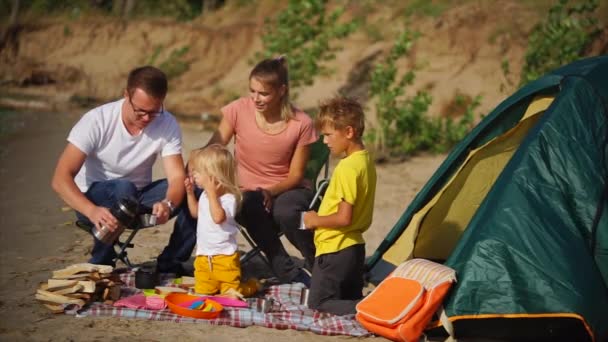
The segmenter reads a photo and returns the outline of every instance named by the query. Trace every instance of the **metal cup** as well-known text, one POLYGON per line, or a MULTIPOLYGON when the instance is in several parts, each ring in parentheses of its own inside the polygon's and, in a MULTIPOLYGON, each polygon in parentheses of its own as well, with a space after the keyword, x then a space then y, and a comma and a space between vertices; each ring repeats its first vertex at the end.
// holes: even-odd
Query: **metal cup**
POLYGON ((300 298, 300 305, 304 305, 304 306, 308 307, 309 291, 309 289, 307 288, 302 288, 300 298))
POLYGON ((156 225, 156 221, 157 219, 156 215, 150 214, 144 214, 139 216, 140 226, 140 228, 144 228, 151 227, 156 225))
POLYGON ((305 230, 307 229, 304 223, 304 221, 303 217, 306 212, 305 213, 304 211, 300 213, 300 224, 299 229, 301 230, 305 230))
POLYGON ((257 298, 253 297, 255 298, 248 298, 247 301, 251 309, 257 311, 255 312, 264 313, 268 313, 273 311, 274 307, 275 304, 273 299, 271 298, 265 299, 267 298, 257 298))

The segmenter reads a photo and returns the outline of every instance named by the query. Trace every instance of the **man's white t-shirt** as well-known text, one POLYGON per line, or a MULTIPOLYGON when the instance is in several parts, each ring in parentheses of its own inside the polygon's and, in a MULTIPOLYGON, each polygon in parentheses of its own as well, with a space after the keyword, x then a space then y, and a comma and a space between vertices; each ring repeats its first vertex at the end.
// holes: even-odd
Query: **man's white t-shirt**
POLYGON ((237 247, 236 235, 238 231, 238 227, 235 220, 236 210, 236 200, 233 194, 225 194, 220 197, 220 203, 225 212, 226 219, 220 224, 216 224, 213 220, 210 213, 209 202, 206 192, 203 192, 199 198, 198 207, 197 232, 197 241, 196 256, 203 255, 209 256, 218 255, 232 255, 237 251, 237 247))
POLYGON ((72 129, 67 140, 87 155, 84 164, 74 179, 81 192, 86 192, 93 182, 120 179, 132 181, 139 190, 152 182, 152 167, 159 153, 163 157, 181 153, 182 138, 180 128, 174 116, 166 111, 157 117, 137 136, 132 136, 127 130, 122 120, 121 112, 122 104, 126 100, 122 99, 95 108, 85 114, 72 129))

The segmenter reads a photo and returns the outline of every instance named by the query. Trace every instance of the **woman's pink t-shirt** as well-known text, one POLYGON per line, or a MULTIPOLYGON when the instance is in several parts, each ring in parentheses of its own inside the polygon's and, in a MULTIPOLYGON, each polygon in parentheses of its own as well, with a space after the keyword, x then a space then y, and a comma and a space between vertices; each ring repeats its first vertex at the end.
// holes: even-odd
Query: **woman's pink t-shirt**
POLYGON ((287 178, 292 157, 296 147, 311 144, 317 140, 317 135, 314 129, 311 118, 301 110, 295 109, 295 118, 288 121, 286 129, 277 134, 269 134, 264 132, 258 127, 255 117, 255 108, 252 98, 244 97, 230 103, 221 109, 223 116, 234 129, 235 141, 235 157, 237 161, 238 176, 240 185, 243 190, 254 190, 259 187, 266 188, 275 184, 287 178))

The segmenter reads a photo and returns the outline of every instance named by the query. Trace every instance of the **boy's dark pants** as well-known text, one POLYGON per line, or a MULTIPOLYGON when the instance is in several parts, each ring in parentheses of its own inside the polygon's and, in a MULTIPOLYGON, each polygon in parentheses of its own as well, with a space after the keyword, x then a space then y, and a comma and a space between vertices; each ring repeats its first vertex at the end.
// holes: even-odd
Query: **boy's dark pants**
POLYGON ((338 315, 355 314, 356 312, 355 306, 362 297, 362 291, 364 283, 365 244, 358 244, 346 248, 338 252, 321 255, 315 258, 309 296, 308 306, 313 309, 338 315))

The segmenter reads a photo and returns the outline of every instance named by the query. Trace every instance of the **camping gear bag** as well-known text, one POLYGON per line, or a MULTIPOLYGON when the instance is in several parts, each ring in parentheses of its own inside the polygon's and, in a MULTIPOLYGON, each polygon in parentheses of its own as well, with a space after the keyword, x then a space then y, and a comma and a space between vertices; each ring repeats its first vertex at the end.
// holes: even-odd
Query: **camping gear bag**
POLYGON ((423 259, 412 259, 401 264, 366 297, 356 306, 357 313, 356 318, 365 328, 374 333, 395 341, 417 341, 439 307, 452 285, 456 280, 455 271, 447 266, 423 259))

